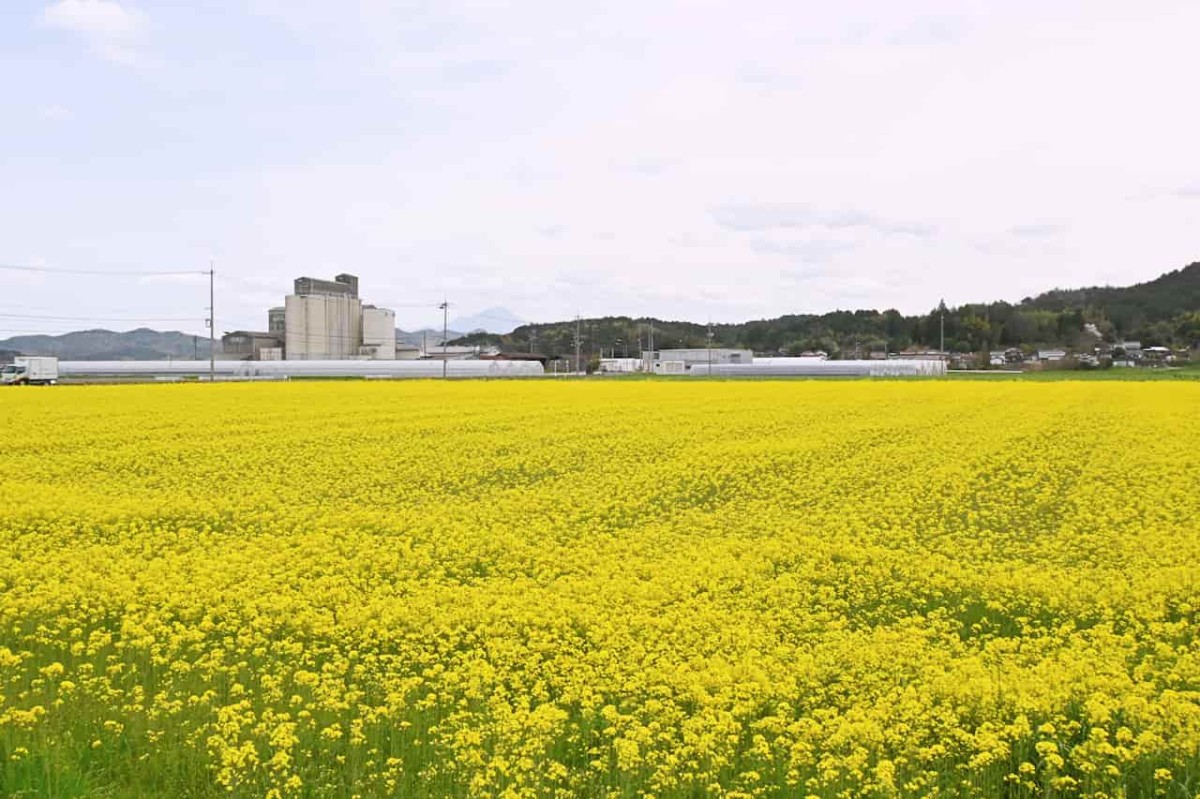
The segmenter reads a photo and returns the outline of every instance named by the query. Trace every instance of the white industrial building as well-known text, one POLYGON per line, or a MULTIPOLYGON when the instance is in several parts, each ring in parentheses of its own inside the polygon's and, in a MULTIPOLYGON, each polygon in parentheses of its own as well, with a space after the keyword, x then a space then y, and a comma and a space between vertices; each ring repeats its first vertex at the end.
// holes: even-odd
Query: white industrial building
POLYGON ((601 358, 599 362, 599 371, 605 373, 633 373, 642 371, 644 364, 643 360, 638 358, 617 358, 601 358))
POLYGON ((317 294, 313 295, 288 295, 285 301, 287 320, 285 344, 285 352, 287 360, 339 360, 357 356, 362 330, 361 303, 357 298, 317 294))
MULTIPOLYGON (((286 297, 283 311, 284 341, 284 356, 286 360, 335 360, 358 359, 394 360, 396 356, 395 315, 393 310, 363 304, 358 295, 358 277, 339 273, 332 282, 303 276, 295 280, 294 293, 286 297)), ((270 324, 277 324, 278 312, 274 308, 270 314, 270 324)))
POLYGON ((897 359, 873 360, 827 360, 812 358, 793 357, 784 358, 757 359, 748 363, 715 364, 710 368, 706 365, 696 365, 687 373, 691 376, 750 377, 879 377, 940 376, 946 374, 946 362, 941 360, 901 360, 897 359))
POLYGON ((753 352, 748 349, 720 348, 693 348, 689 349, 665 349, 653 351, 642 351, 643 371, 651 371, 657 374, 686 374, 696 365, 706 365, 748 364, 754 360, 753 352))
POLYGON ((396 341, 395 311, 368 305, 362 307, 362 343, 360 354, 376 360, 395 360, 397 356, 396 341))

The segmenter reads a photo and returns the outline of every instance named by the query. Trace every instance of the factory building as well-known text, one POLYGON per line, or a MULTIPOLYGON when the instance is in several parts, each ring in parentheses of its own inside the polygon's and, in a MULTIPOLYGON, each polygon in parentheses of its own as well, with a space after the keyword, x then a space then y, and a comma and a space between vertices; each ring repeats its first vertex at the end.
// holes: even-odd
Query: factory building
POLYGON ((316 294, 302 295, 289 295, 285 298, 286 326, 284 353, 287 360, 321 360, 344 359, 357 352, 357 344, 361 329, 354 330, 354 321, 361 323, 361 309, 359 301, 354 298, 316 294))
POLYGON ((693 348, 689 349, 666 349, 654 351, 646 351, 642 353, 643 370, 661 374, 683 374, 689 372, 693 366, 700 365, 707 367, 710 361, 714 365, 739 364, 749 364, 754 360, 752 351, 747 349, 719 348, 693 348))
POLYGON ((283 345, 282 336, 273 332, 251 331, 238 330, 226 333, 221 337, 221 358, 226 359, 251 360, 274 360, 279 359, 277 353, 283 345))
POLYGON ((396 356, 396 360, 416 360, 422 357, 422 353, 421 348, 404 342, 397 341, 395 348, 396 356))
POLYGON ((345 295, 317 294, 295 294, 285 297, 286 319, 285 358, 289 360, 339 360, 358 356, 362 331, 362 307, 359 298, 345 295))
POLYGON ((233 331, 222 335, 222 358, 228 360, 378 360, 414 359, 419 354, 415 347, 396 344, 395 311, 362 302, 358 295, 359 277, 340 273, 332 281, 309 277, 295 278, 293 293, 285 297, 284 305, 268 309, 266 331, 233 331))
MULTIPOLYGON (((363 304, 358 295, 358 277, 348 274, 339 274, 331 281, 308 277, 297 278, 294 282, 294 293, 286 297, 283 311, 284 331, 284 357, 288 360, 396 359, 395 316, 391 310, 363 304)), ((269 312, 269 322, 275 324, 277 308, 269 312)))
POLYGON ((362 344, 359 354, 377 360, 395 360, 397 355, 396 348, 396 335, 395 312, 389 309, 379 308, 372 305, 367 305, 362 307, 362 344))
POLYGON ((279 336, 281 340, 286 336, 286 307, 275 307, 268 310, 268 333, 279 336))

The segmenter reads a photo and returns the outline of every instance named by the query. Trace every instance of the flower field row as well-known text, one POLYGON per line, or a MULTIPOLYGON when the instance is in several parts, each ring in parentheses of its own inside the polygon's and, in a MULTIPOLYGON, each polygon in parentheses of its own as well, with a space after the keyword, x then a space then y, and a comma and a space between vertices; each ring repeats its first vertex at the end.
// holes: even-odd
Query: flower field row
POLYGON ((6 443, 0 469, 0 794, 38 796, 508 796, 519 797, 1200 796, 1200 384, 871 382, 588 382, 323 383, 78 387, 0 392, 6 443))

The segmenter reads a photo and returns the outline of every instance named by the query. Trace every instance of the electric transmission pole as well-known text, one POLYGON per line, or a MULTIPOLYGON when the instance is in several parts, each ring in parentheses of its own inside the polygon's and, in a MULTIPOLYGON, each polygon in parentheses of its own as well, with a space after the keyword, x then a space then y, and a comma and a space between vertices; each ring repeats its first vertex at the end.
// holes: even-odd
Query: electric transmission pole
POLYGON ((650 371, 654 373, 654 363, 656 356, 654 345, 654 332, 653 321, 651 320, 649 324, 649 340, 648 340, 650 356, 650 371))
POLYGON ((582 345, 581 320, 577 314, 576 321, 576 330, 574 338, 575 350, 575 369, 576 373, 581 372, 581 343, 582 345))
POLYGON ((210 260, 210 268, 209 272, 210 282, 210 297, 209 316, 208 320, 210 332, 210 383, 215 382, 215 273, 214 263, 210 260))
POLYGON ((443 365, 443 379, 447 378, 448 371, 447 350, 447 341, 448 329, 447 325, 448 309, 448 302, 445 300, 437 307, 443 311, 443 336, 442 343, 443 365))
POLYGON ((711 322, 710 320, 706 333, 707 347, 708 370, 708 374, 711 378, 713 361, 712 346, 714 335, 711 326, 711 322))
POLYGON ((940 301, 939 308, 939 318, 940 336, 939 351, 942 357, 945 358, 944 331, 944 316, 946 308, 944 299, 940 301))

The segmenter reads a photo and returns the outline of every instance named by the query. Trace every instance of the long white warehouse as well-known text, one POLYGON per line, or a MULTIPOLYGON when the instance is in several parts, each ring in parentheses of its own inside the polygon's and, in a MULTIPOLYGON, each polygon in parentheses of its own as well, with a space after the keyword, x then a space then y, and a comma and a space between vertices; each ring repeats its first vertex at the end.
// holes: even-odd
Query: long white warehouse
MULTIPOLYGON (((439 361, 411 360, 397 361, 375 360, 235 361, 217 360, 214 371, 217 379, 315 377, 440 378, 443 373, 443 363, 439 361)), ((150 378, 193 377, 204 379, 209 375, 209 360, 172 360, 168 361, 59 361, 59 374, 65 378, 150 378)), ((484 377, 519 377, 544 375, 544 369, 538 361, 464 360, 446 362, 446 375, 457 378, 484 377)))
POLYGON ((889 377, 912 376, 940 376, 946 373, 945 361, 891 360, 827 360, 795 357, 787 358, 757 359, 747 364, 714 364, 711 368, 706 364, 694 364, 688 374, 694 376, 755 377, 789 376, 810 377, 889 377))

